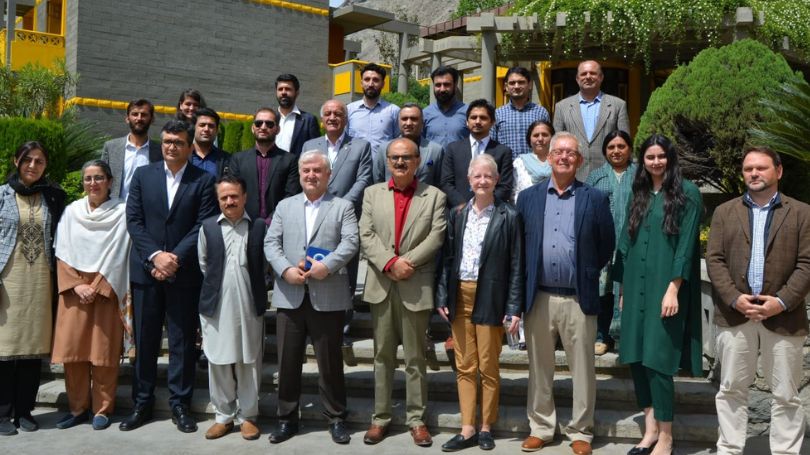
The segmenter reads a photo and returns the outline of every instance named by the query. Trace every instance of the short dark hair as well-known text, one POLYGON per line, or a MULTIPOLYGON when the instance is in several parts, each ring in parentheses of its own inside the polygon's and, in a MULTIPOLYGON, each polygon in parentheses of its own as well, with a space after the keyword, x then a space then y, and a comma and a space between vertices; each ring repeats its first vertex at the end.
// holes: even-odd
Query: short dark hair
POLYGON ((544 120, 538 120, 531 123, 527 129, 526 134, 526 142, 531 150, 532 147, 531 138, 533 130, 540 125, 545 125, 549 130, 553 137, 555 133, 555 130, 551 122, 544 120))
POLYGON ((495 108, 490 102, 485 99, 478 99, 469 103, 466 115, 467 120, 470 116, 473 109, 478 108, 482 108, 486 109, 490 117, 493 122, 495 121, 495 108))
POLYGON ((220 118, 216 111, 212 109, 207 107, 203 107, 198 109, 195 113, 192 119, 192 122, 195 127, 199 117, 203 116, 213 118, 218 128, 220 122, 220 118))
POLYGON ((199 104, 199 108, 207 107, 204 99, 202 95, 198 90, 189 88, 190 89, 186 89, 181 93, 177 103, 178 109, 182 105, 183 101, 187 98, 191 98, 195 100, 199 104))
POLYGON ((187 142, 189 145, 193 142, 194 134, 194 129, 189 123, 182 120, 175 119, 171 119, 165 124, 161 130, 161 135, 167 132, 173 134, 177 134, 183 132, 185 132, 187 136, 187 142))
POLYGON ((775 151, 767 146, 756 145, 747 147, 744 151, 742 159, 744 161, 748 154, 753 153, 761 153, 769 156, 773 160, 774 167, 778 167, 782 166, 782 161, 780 155, 775 151))
POLYGON ((146 99, 140 98, 142 99, 137 99, 133 100, 128 103, 126 111, 128 115, 134 107, 140 107, 147 106, 149 110, 150 116, 154 116, 154 111, 155 109, 153 103, 146 99))
POLYGON ((446 66, 440 66, 432 71, 430 76, 432 81, 437 76, 443 76, 449 74, 451 75, 453 79, 454 85, 458 86, 459 74, 457 69, 452 67, 446 66))
POLYGON ((513 74, 517 74, 521 76, 530 82, 531 80, 531 75, 530 71, 526 68, 521 66, 515 66, 508 69, 504 78, 504 81, 508 80, 509 76, 513 74))
POLYGON ((243 193, 247 193, 247 187, 245 179, 239 176, 234 175, 230 173, 226 172, 215 181, 215 187, 217 187, 222 183, 226 183, 238 185, 241 187, 243 193))
POLYGON ((378 73, 383 80, 385 80, 387 73, 385 69, 381 66, 375 63, 369 63, 362 67, 360 73, 362 78, 363 74, 368 71, 372 71, 378 73))
POLYGON ((280 117, 278 113, 274 108, 270 107, 259 107, 254 114, 254 120, 256 116, 256 115, 261 112, 269 112, 273 114, 275 123, 278 123, 280 117))
POLYGON ((298 79, 294 74, 285 73, 278 76, 275 81, 275 87, 277 88, 279 82, 291 82, 296 92, 300 90, 300 83, 298 79))
POLYGON ((421 107, 417 103, 411 102, 406 102, 400 107, 400 111, 405 109, 408 108, 416 108, 420 113, 420 117, 424 118, 423 117, 423 111, 421 107))

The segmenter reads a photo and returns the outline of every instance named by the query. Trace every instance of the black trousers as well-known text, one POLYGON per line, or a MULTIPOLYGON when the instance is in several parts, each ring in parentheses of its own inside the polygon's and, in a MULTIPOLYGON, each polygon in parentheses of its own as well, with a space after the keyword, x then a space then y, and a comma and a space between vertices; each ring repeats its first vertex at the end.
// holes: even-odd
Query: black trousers
POLYGON ((614 313, 614 296, 612 293, 600 297, 600 311, 597 317, 597 335, 596 342, 600 341, 612 347, 615 342, 609 332, 614 313))
POLYGON ((35 405, 36 398, 40 383, 42 363, 42 359, 18 359, 12 360, 0 361, 0 418, 17 418, 30 415, 35 405))
POLYGON ((346 396, 341 345, 344 311, 319 312, 313 309, 308 294, 304 298, 301 306, 295 309, 277 309, 277 327, 279 374, 278 397, 278 415, 280 421, 294 422, 298 420, 299 401, 301 392, 302 359, 305 350, 307 335, 311 339, 315 352, 319 373, 319 391, 324 412, 330 423, 344 419, 346 414, 346 396))
POLYGON ((169 353, 168 386, 170 394, 169 403, 172 408, 177 405, 190 406, 194 383, 196 355, 195 349, 196 331, 199 324, 198 306, 200 286, 179 286, 163 282, 155 286, 132 284, 133 297, 136 351, 135 374, 135 381, 132 388, 132 397, 136 408, 148 407, 153 404, 157 372, 157 360, 160 350, 164 319, 167 323, 169 353))

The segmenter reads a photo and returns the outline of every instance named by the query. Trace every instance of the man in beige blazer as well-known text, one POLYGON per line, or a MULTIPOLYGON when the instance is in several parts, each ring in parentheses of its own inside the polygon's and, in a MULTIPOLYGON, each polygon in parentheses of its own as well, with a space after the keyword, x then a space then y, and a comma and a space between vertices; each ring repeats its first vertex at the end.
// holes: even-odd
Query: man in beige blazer
POLYGON ((374 335, 375 407, 371 426, 364 436, 365 444, 375 444, 385 439, 392 417, 391 392, 398 344, 403 345, 406 381, 406 419, 416 446, 431 446, 432 439, 423 419, 427 402, 425 335, 433 305, 434 283, 436 262, 435 257, 443 242, 446 224, 444 211, 446 202, 445 196, 441 191, 414 178, 420 163, 419 147, 407 137, 391 141, 386 150, 386 160, 392 176, 388 181, 370 186, 365 190, 359 228, 362 251, 369 261, 363 299, 370 304, 374 335))
POLYGON ((810 291, 810 206, 780 193, 777 186, 783 170, 779 154, 765 147, 752 147, 744 153, 742 172, 747 191, 744 195, 720 205, 714 212, 706 256, 707 270, 714 288, 715 322, 718 326, 717 343, 717 357, 721 367, 719 390, 715 398, 719 425, 718 455, 738 455, 744 452, 748 415, 748 392, 756 377, 758 362, 762 367, 763 376, 773 395, 771 410, 770 449, 773 454, 799 454, 805 431, 805 416, 798 390, 803 374, 803 346, 809 330, 805 299, 810 291))
POLYGON ((603 93, 600 88, 604 77, 601 66, 598 62, 590 60, 581 62, 577 69, 576 81, 581 91, 558 102, 555 107, 553 125, 557 132, 566 131, 575 135, 580 145, 580 151, 584 159, 583 165, 578 169, 576 178, 584 182, 591 171, 605 163, 601 150, 604 138, 608 133, 617 129, 629 132, 629 124, 626 103, 619 98, 603 93))

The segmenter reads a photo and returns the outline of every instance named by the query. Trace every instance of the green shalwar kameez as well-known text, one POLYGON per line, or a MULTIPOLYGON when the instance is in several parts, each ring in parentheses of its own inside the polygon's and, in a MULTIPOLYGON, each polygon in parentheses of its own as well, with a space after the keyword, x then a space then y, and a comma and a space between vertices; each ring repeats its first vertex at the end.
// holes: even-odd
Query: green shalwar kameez
POLYGON ((620 362, 627 364, 640 364, 658 374, 672 377, 682 368, 693 375, 702 374, 702 353, 700 303, 699 225, 702 212, 702 198, 696 185, 685 180, 682 187, 687 200, 679 216, 679 234, 668 235, 663 232, 664 206, 664 192, 652 195, 650 205, 634 239, 630 238, 627 227, 623 228, 618 245, 614 276, 623 282, 623 307, 621 319, 622 335, 619 352, 620 362), (675 316, 661 318, 661 302, 670 282, 678 278, 683 279, 678 295, 678 311, 675 316))

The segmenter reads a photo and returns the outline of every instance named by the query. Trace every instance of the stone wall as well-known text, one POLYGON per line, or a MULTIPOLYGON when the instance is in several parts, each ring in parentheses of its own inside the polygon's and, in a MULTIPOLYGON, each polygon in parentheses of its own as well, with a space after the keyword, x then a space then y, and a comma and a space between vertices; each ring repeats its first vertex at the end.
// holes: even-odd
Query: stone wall
MULTIPOLYGON (((81 75, 75 96, 123 101, 144 97, 157 104, 175 106, 181 90, 194 87, 202 92, 209 106, 219 111, 251 114, 261 105, 276 105, 272 82, 279 73, 291 72, 301 80, 302 88, 299 104, 302 109, 314 112, 329 95, 331 74, 327 65, 328 39, 328 16, 240 0, 185 0, 181 2, 142 0, 135 2, 116 0, 81 0, 67 2, 66 58, 69 69, 81 75)), ((100 131, 116 136, 128 131, 123 121, 125 114, 122 110, 80 107, 82 118, 98 122, 100 131)), ((294 0, 299 4, 328 9, 328 0, 294 0)), ((160 127, 164 118, 157 118, 155 125, 160 127)))

